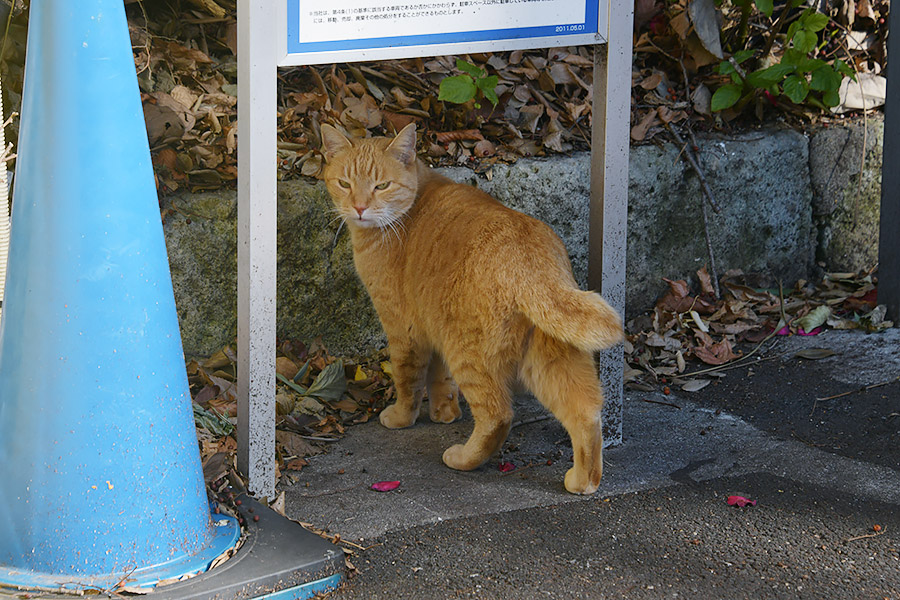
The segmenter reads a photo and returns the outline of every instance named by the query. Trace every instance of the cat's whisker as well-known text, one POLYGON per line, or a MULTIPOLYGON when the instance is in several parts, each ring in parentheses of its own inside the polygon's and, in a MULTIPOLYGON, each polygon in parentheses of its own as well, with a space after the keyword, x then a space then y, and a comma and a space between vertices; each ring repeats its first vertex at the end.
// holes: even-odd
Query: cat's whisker
POLYGON ((378 228, 381 234, 381 237, 380 244, 383 248, 387 243, 388 235, 387 231, 385 227, 381 226, 381 223, 379 223, 378 228))
POLYGON ((402 239, 400 233, 396 224, 396 221, 390 220, 386 221, 386 225, 390 230, 397 238, 398 242, 402 242, 402 239))
MULTIPOLYGON (((399 230, 403 235, 405 237, 407 233, 406 225, 405 223, 405 219, 398 219, 395 223, 399 230)), ((398 237, 399 239, 399 235, 398 233, 398 237)))
POLYGON ((345 221, 339 217, 340 221, 340 224, 335 234, 332 245, 332 253, 336 247, 338 242, 339 236, 345 224, 345 221))

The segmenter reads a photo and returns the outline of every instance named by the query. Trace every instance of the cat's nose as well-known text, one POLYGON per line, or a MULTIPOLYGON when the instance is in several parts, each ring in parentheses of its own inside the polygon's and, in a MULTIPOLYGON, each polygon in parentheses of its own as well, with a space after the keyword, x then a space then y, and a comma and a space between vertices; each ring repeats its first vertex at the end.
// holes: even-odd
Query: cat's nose
POLYGON ((358 213, 359 217, 362 218, 363 214, 367 208, 368 207, 362 206, 354 206, 354 210, 358 213))

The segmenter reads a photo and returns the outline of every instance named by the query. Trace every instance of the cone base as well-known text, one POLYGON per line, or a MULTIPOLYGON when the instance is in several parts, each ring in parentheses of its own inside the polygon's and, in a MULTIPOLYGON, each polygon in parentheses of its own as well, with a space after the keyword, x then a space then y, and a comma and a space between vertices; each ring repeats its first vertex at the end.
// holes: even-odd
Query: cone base
POLYGON ((153 588, 160 583, 198 575, 207 572, 214 560, 235 547, 241 535, 241 529, 236 519, 223 515, 215 515, 212 540, 209 545, 197 554, 178 556, 167 562, 124 573, 120 572, 98 575, 59 574, 43 573, 0 565, 0 587, 9 587, 23 590, 64 591, 68 593, 91 590, 110 591, 121 587, 138 588, 153 588))
POLYGON ((341 548, 312 533, 245 494, 239 494, 241 504, 237 507, 244 519, 248 532, 246 539, 235 555, 218 567, 191 579, 159 588, 153 592, 153 600, 219 600, 227 598, 278 600, 306 600, 337 588, 345 581, 345 569, 344 554, 341 548))

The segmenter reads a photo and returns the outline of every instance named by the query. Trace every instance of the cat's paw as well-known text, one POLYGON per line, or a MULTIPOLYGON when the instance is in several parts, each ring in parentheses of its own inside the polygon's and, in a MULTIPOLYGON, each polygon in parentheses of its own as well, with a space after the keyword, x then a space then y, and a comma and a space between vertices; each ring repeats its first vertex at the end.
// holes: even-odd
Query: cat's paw
POLYGON ((589 495, 597 491, 599 486, 600 474, 594 473, 585 473, 573 467, 566 472, 564 484, 567 491, 574 494, 589 495))
POLYGON ((443 453, 443 462, 449 467, 456 470, 469 471, 479 467, 484 461, 476 457, 472 457, 463 444, 458 444, 450 447, 443 453))
POLYGON ((432 422, 448 424, 453 422, 460 418, 462 413, 459 404, 457 394, 452 394, 442 398, 440 397, 429 399, 429 415, 432 422))
POLYGON ((396 403, 387 407, 380 413, 379 418, 382 425, 390 429, 406 428, 414 424, 418 415, 418 411, 411 411, 400 408, 396 403))

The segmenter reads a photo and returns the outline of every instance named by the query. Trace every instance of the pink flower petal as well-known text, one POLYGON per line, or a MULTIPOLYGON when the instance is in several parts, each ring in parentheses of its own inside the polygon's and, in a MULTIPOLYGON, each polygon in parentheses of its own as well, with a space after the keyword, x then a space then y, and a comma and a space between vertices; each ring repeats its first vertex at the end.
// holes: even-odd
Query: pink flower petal
POLYGON ((728 497, 727 504, 740 507, 755 506, 758 502, 755 500, 748 499, 742 496, 733 495, 728 497))
POLYGON ((498 468, 502 473, 506 473, 515 470, 517 467, 513 463, 509 462, 501 462, 498 464, 498 468))
POLYGON ((783 328, 777 331, 776 335, 782 336, 789 335, 791 334, 790 329, 788 326, 784 326, 783 328))
POLYGON ((811 336, 816 335, 822 332, 822 327, 817 327, 810 331, 811 332, 807 332, 801 327, 797 330, 797 335, 802 336, 811 336))
POLYGON ((375 483, 371 486, 372 490, 380 492, 386 492, 391 491, 397 489, 400 485, 400 481, 383 481, 375 483))

